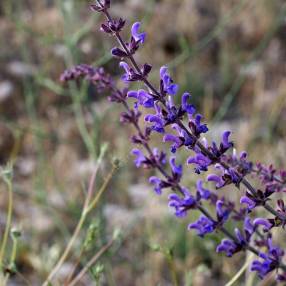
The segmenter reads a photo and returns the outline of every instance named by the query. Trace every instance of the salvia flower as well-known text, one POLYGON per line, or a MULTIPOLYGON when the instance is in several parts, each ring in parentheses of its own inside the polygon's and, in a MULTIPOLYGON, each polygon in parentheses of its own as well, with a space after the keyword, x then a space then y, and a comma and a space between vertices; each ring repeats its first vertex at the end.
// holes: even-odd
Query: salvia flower
POLYGON ((212 162, 209 158, 205 156, 201 153, 198 153, 194 155, 196 156, 190 157, 188 158, 187 162, 188 164, 192 164, 196 165, 195 171, 198 175, 199 174, 204 171, 207 171, 208 169, 208 168, 212 162))
POLYGON ((249 174, 253 171, 253 162, 250 161, 249 162, 247 153, 245 151, 241 152, 239 156, 235 153, 237 153, 235 147, 233 150, 233 154, 231 155, 226 155, 222 156, 222 160, 232 167, 243 177, 249 174))
POLYGON ((206 234, 211 233, 215 230, 215 226, 216 227, 214 222, 205 216, 203 215, 201 215, 199 219, 196 222, 189 224, 188 228, 191 230, 193 229, 197 231, 197 233, 200 237, 204 237, 206 234))
POLYGON ((265 187, 265 192, 272 194, 276 192, 286 192, 286 172, 285 170, 277 171, 274 167, 273 165, 267 166, 264 165, 259 163, 258 165, 257 163, 257 170, 252 171, 258 174, 261 181, 265 187))
POLYGON ((182 108, 189 116, 193 116, 193 115, 196 111, 196 110, 193 104, 190 104, 189 102, 191 98, 191 97, 190 93, 185 92, 182 96, 182 108))
POLYGON ((154 190, 156 194, 161 195, 162 193, 162 189, 169 187, 170 185, 166 182, 155 176, 151 176, 153 177, 150 177, 149 182, 154 185, 154 190))
POLYGON ((255 230, 255 228, 250 218, 248 217, 246 217, 244 221, 244 230, 245 236, 247 241, 249 241, 255 230))
POLYGON ((132 37, 136 40, 135 41, 139 42, 143 44, 145 42, 146 34, 145 32, 141 33, 139 32, 141 25, 141 23, 139 22, 137 22, 133 24, 131 30, 132 37))
POLYGON ((163 88, 162 88, 165 93, 171 95, 176 95, 178 91, 178 85, 174 83, 172 78, 171 78, 169 74, 168 69, 166 66, 162 66, 160 70, 161 84, 163 88))
POLYGON ((158 148, 154 148, 153 151, 152 157, 154 158, 155 162, 156 163, 162 166, 166 164, 166 158, 167 156, 165 152, 161 151, 160 152, 158 148))
POLYGON ((177 178, 180 179, 183 173, 183 166, 181 165, 176 165, 176 159, 175 157, 171 157, 170 160, 170 164, 172 171, 173 175, 177 178))
POLYGON ((175 193, 170 194, 168 198, 169 198, 169 207, 174 208, 175 210, 175 215, 178 217, 184 217, 187 215, 187 211, 190 209, 195 208, 196 204, 197 203, 195 198, 194 198, 186 188, 182 188, 181 191, 183 193, 184 197, 182 197, 179 195, 175 193))
MULTIPOLYGON (((119 63, 120 67, 124 69, 125 70, 125 74, 122 76, 122 80, 125 82, 130 82, 137 81, 141 80, 141 75, 135 72, 133 68, 129 66, 126 62, 123 61, 119 63)), ((111 51, 116 52, 114 51, 118 52, 118 50, 115 50, 116 48, 111 51)), ((123 57, 119 54, 118 56, 121 57, 123 57)), ((115 53, 114 55, 117 56, 117 55, 115 53)))
POLYGON ((205 123, 201 123, 201 121, 203 117, 201 114, 196 114, 195 117, 196 118, 190 119, 189 123, 189 127, 190 127, 193 133, 196 137, 198 137, 203 133, 207 133, 209 129, 205 123))
POLYGON ((272 240, 270 237, 267 241, 267 245, 268 251, 267 253, 260 253, 259 257, 260 256, 261 260, 254 260, 251 265, 251 271, 255 271, 258 272, 258 276, 262 279, 270 272, 277 268, 280 265, 282 257, 284 256, 284 252, 280 247, 276 246, 273 245, 272 240))
POLYGON ((210 197, 211 196, 211 192, 209 190, 204 188, 203 186, 203 182, 202 180, 198 180, 196 185, 197 191, 198 195, 199 193, 199 198, 201 198, 205 200, 208 200, 210 197))
POLYGON ((262 226, 262 228, 264 232, 268 232, 273 226, 269 221, 268 219, 260 218, 256 218, 253 222, 253 223, 255 227, 262 226))
POLYGON ((242 196, 240 200, 241 205, 242 204, 246 204, 247 206, 248 211, 251 212, 257 205, 252 199, 247 196, 242 196))
POLYGON ((146 91, 142 89, 141 89, 137 91, 130 90, 127 94, 128 97, 137 99, 139 104, 145 107, 146 108, 154 108, 154 98, 146 91))
POLYGON ((227 150, 232 147, 233 147, 233 142, 229 141, 229 136, 230 138, 231 132, 229 131, 225 131, 222 136, 222 147, 226 150, 227 150))
POLYGON ((165 121, 162 117, 162 110, 160 106, 159 106, 156 102, 154 107, 155 107, 156 112, 155 116, 154 114, 149 114, 145 116, 144 120, 153 124, 151 127, 152 130, 157 132, 160 133, 164 133, 165 131, 164 126, 165 128, 165 121))
POLYGON ((221 188, 225 185, 225 181, 222 178, 222 177, 215 174, 211 174, 207 176, 207 180, 211 182, 215 182, 216 189, 220 189, 221 188))
POLYGON ((224 202, 222 200, 218 200, 216 203, 216 210, 218 221, 222 223, 226 221, 228 219, 230 212, 230 210, 226 207, 224 202))
POLYGON ((216 251, 219 252, 225 252, 226 256, 228 257, 232 257, 235 253, 239 251, 240 249, 239 245, 236 244, 233 240, 229 239, 223 239, 219 245, 217 246, 216 251))
POLYGON ((137 168, 141 167, 140 166, 145 164, 148 163, 148 160, 145 156, 141 150, 137 149, 133 149, 132 152, 132 154, 136 156, 136 160, 135 158, 134 162, 137 168))
POLYGON ((163 138, 163 142, 172 142, 173 144, 171 146, 171 151, 172 153, 176 153, 177 149, 181 147, 182 146, 184 141, 179 137, 175 135, 171 134, 165 134, 163 138))

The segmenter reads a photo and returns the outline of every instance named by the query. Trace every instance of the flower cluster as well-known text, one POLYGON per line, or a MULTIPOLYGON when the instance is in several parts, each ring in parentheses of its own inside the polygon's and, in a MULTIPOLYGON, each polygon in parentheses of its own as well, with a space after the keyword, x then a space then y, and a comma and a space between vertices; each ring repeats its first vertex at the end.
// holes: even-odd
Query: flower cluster
POLYGON ((112 85, 112 80, 111 76, 106 74, 103 68, 96 68, 85 64, 81 64, 65 71, 61 76, 61 81, 65 82, 73 80, 78 80, 82 78, 84 78, 92 83, 96 85, 99 91, 103 90, 112 85))
POLYGON ((159 72, 160 81, 157 88, 147 79, 153 67, 148 63, 141 65, 135 60, 134 55, 146 39, 146 33, 142 32, 140 22, 133 23, 130 30, 131 37, 127 42, 120 36, 126 22, 122 19, 115 20, 110 16, 109 11, 111 5, 110 1, 102 0, 91 6, 92 10, 105 14, 106 20, 101 26, 101 31, 114 36, 117 40, 119 46, 113 48, 111 52, 113 56, 120 59, 119 67, 123 69, 124 73, 121 78, 126 85, 124 89, 120 90, 102 68, 97 69, 84 65, 80 65, 65 72, 62 76, 62 80, 67 81, 83 77, 98 87, 107 89, 110 93, 109 100, 122 104, 125 110, 121 115, 121 122, 132 124, 137 132, 131 139, 133 143, 143 148, 136 147, 132 151, 136 167, 152 168, 157 171, 158 175, 150 177, 149 181, 157 195, 162 195, 166 189, 171 189, 172 193, 168 196, 169 206, 179 218, 186 217, 190 211, 195 210, 201 212, 199 219, 189 224, 188 229, 196 231, 201 238, 207 234, 219 231, 226 236, 217 247, 217 252, 224 252, 227 256, 231 256, 240 251, 250 251, 257 255, 251 266, 251 270, 257 272, 259 277, 263 278, 271 271, 278 270, 277 280, 286 280, 286 267, 283 263, 284 252, 279 247, 272 244, 272 235, 271 230, 275 227, 286 226, 286 208, 282 199, 278 200, 276 209, 269 204, 270 197, 274 192, 285 192, 286 172, 280 172, 278 176, 274 169, 258 165, 255 171, 253 163, 248 160, 246 152, 242 152, 238 157, 235 151, 229 156, 229 150, 233 148, 233 143, 230 139, 231 132, 227 130, 222 134, 220 142, 208 142, 204 136, 209 130, 202 116, 191 102, 191 95, 187 92, 182 93, 181 100, 175 100, 179 96, 179 86, 172 78, 167 67, 162 65, 159 72), (198 179, 195 192, 182 185, 183 172, 183 164, 178 164, 177 153, 183 149, 192 152, 185 163, 192 166, 195 174, 200 175, 205 172, 213 170, 207 177, 207 181, 214 183, 214 192, 206 188, 202 179, 198 179), (247 189, 245 193, 241 195, 241 209, 236 209, 235 204, 219 194, 216 190, 224 187, 231 184, 241 191, 241 184, 247 189), (163 143, 170 145, 170 155, 156 148, 151 148, 150 141, 153 133, 161 134, 163 143), (250 173, 258 175, 265 187, 263 191, 254 188, 245 177, 250 173), (250 214, 258 207, 263 207, 272 217, 250 219, 250 214), (224 226, 231 221, 243 221, 243 227, 241 231, 238 226, 231 232, 224 226), (133 82, 138 82, 143 84, 139 90, 131 90, 128 85, 133 82), (214 206, 216 216, 211 215, 205 205, 214 206), (142 110, 145 110, 144 127, 139 124, 139 120, 142 116, 142 110), (180 101, 179 105, 174 103, 180 101))

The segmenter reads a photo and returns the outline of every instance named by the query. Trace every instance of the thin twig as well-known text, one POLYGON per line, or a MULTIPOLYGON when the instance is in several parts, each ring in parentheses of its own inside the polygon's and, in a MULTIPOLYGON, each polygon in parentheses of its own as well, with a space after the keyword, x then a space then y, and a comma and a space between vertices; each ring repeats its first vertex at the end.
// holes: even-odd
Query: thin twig
MULTIPOLYGON (((101 159, 99 159, 99 160, 91 178, 89 185, 87 197, 86 197, 80 219, 72 236, 65 250, 57 263, 46 279, 43 284, 43 286, 48 286, 48 285, 60 268, 64 262, 67 258, 76 240, 85 221, 88 214, 96 205, 104 191, 105 190, 108 183, 112 177, 115 167, 113 167, 107 178, 97 194, 97 195, 93 201, 91 203, 90 200, 92 199, 92 195, 95 183, 95 179, 100 165, 101 159)), ((101 157, 102 158, 103 154, 101 157)))
POLYGON ((85 266, 73 280, 67 285, 72 286, 78 285, 77 284, 85 274, 104 253, 111 247, 114 242, 114 239, 112 239, 95 254, 89 261, 85 266))

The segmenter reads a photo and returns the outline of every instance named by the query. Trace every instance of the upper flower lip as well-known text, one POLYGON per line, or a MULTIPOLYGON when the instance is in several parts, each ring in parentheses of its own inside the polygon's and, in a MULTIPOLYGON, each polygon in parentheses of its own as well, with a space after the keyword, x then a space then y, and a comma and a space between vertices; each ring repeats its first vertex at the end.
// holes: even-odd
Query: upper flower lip
POLYGON ((146 34, 145 32, 141 33, 139 31, 141 27, 141 23, 140 22, 136 22, 132 25, 131 32, 132 36, 136 41, 141 43, 143 44, 145 42, 146 34))
POLYGON ((173 80, 170 75, 168 71, 168 67, 166 66, 164 66, 160 68, 160 75, 161 81, 163 85, 164 91, 165 92, 168 94, 172 95, 176 95, 179 89, 179 87, 177 84, 173 83, 173 80))

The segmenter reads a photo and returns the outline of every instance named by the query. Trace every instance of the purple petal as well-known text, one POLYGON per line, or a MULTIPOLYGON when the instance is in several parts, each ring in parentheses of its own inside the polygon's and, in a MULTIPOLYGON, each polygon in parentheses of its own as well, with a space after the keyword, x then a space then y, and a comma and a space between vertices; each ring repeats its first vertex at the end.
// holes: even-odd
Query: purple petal
POLYGON ((122 61, 119 63, 119 66, 124 69, 126 73, 129 73, 130 72, 130 68, 128 64, 126 62, 122 61))
POLYGON ((170 165, 174 174, 176 174, 180 176, 182 175, 183 168, 182 165, 178 165, 178 167, 175 162, 176 158, 175 157, 171 157, 170 160, 170 165))
POLYGON ((211 174, 207 176, 207 180, 210 181, 211 181, 216 183, 216 188, 221 188, 224 184, 224 182, 220 176, 213 174, 211 174))
POLYGON ((128 90, 127 97, 136 98, 137 100, 138 96, 138 91, 132 90, 130 90, 129 92, 128 90))
POLYGON ((190 101, 191 95, 187 92, 183 94, 182 99, 182 106, 185 111, 191 116, 192 115, 196 112, 195 107, 191 104, 188 103, 189 99, 190 101))
POLYGON ((230 142, 229 141, 229 137, 231 134, 231 132, 229 131, 225 131, 222 136, 222 143, 224 147, 224 148, 228 149, 228 148, 232 147, 232 143, 230 142))
POLYGON ((146 37, 146 33, 139 33, 139 29, 141 28, 141 23, 139 22, 137 22, 133 24, 131 29, 131 33, 133 37, 135 40, 141 42, 139 43, 144 43, 146 37))
POLYGON ((242 198, 241 196, 240 203, 242 204, 246 204, 249 211, 250 210, 251 210, 256 207, 256 203, 248 197, 247 196, 243 196, 242 198))
POLYGON ((160 78, 163 79, 168 70, 169 69, 165 66, 162 66, 160 69, 160 78))
POLYGON ((257 226, 262 225, 263 227, 263 231, 265 232, 269 231, 272 227, 273 226, 269 221, 269 220, 262 218, 258 218, 254 220, 253 223, 255 227, 259 227, 257 226))

